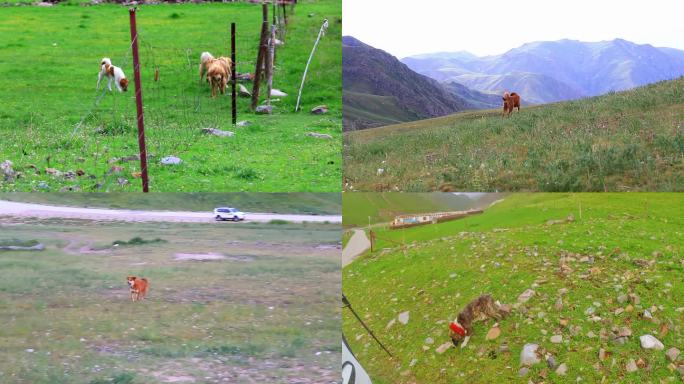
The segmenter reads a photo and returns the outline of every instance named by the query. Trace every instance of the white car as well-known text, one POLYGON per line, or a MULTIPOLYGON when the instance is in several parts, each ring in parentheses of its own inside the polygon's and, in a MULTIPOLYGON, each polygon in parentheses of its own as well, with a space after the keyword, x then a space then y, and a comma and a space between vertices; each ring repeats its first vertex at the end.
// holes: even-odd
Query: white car
POLYGON ((214 216, 217 221, 230 220, 234 221, 238 221, 245 220, 245 213, 242 212, 234 208, 228 207, 220 207, 214 209, 214 216))

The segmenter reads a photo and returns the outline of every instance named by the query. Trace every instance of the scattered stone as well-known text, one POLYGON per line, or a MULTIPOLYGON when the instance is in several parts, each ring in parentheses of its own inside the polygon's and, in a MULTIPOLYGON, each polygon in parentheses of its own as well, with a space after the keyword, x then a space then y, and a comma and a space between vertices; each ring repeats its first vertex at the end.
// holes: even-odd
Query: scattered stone
POLYGON ((638 370, 638 368, 634 359, 630 359, 627 364, 626 366, 626 370, 629 374, 638 370))
POLYGON ((249 98, 252 96, 251 92, 242 84, 238 84, 238 94, 240 97, 249 98))
POLYGON ((108 175, 113 174, 118 174, 122 172, 124 170, 123 167, 119 166, 112 166, 108 171, 107 173, 108 175))
POLYGON ((408 323, 409 319, 409 311, 406 311, 399 314, 398 319, 399 322, 405 325, 408 323))
POLYGON ((393 318, 393 319, 389 321, 385 329, 386 329, 386 330, 390 328, 395 324, 396 320, 396 319, 393 318))
POLYGON ((37 187, 40 189, 49 189, 49 185, 44 181, 41 181, 39 182, 37 187))
POLYGON ((554 308, 557 311, 561 311, 563 308, 563 303, 562 298, 558 298, 555 303, 554 308))
POLYGON ((327 112, 329 111, 327 105, 320 105, 315 107, 311 110, 311 114, 317 115, 329 113, 327 112))
POLYGON ((289 95, 278 89, 272 89, 271 92, 271 97, 285 97, 289 95))
POLYGON ((409 367, 413 367, 418 361, 418 360, 414 358, 414 360, 413 358, 409 365, 409 367))
POLYGON ((567 372, 567 365, 566 363, 562 363, 561 366, 560 364, 556 370, 556 374, 561 376, 565 376, 567 372))
POLYGON ((118 185, 122 187, 129 184, 129 181, 127 179, 119 177, 117 180, 118 185))
POLYGON ((231 131, 225 131, 214 128, 204 128, 203 127, 202 132, 206 134, 209 134, 221 137, 231 137, 235 135, 235 133, 231 131))
POLYGON ((547 361, 546 359, 547 364, 550 369, 554 369, 557 365, 556 361, 554 357, 555 356, 550 355, 549 357, 548 355, 547 361))
POLYGON ((649 320, 653 320, 653 317, 650 311, 649 310, 645 310, 643 314, 643 316, 644 318, 649 320))
POLYGON ((430 345, 434 343, 434 342, 433 338, 429 337, 425 339, 425 344, 429 344, 430 345))
POLYGON ((525 367, 520 368, 519 373, 518 371, 518 376, 520 377, 524 377, 528 374, 529 370, 530 369, 524 366, 525 367))
POLYGON ((628 313, 633 311, 634 309, 634 307, 630 304, 628 304, 624 309, 625 312, 629 312, 628 313))
POLYGON ((637 305, 640 303, 640 297, 637 295, 633 293, 630 293, 629 296, 629 298, 632 304, 637 305))
POLYGON ((527 289, 517 298, 518 303, 523 304, 530 300, 533 295, 534 297, 535 291, 531 289, 527 289))
POLYGON ((589 316, 594 314, 596 310, 594 307, 589 307, 585 310, 584 314, 589 316))
POLYGON ((24 350, 29 353, 33 353, 35 350, 31 348, 24 350))
POLYGON ((641 368, 645 368, 647 365, 646 361, 642 358, 639 358, 636 362, 637 367, 641 368))
POLYGON ((252 81, 254 77, 254 75, 250 73, 236 73, 236 80, 241 81, 252 81))
POLYGON ((177 165, 182 163, 183 161, 179 158, 175 156, 168 156, 161 159, 161 164, 166 165, 177 165))
POLYGON ((236 123, 236 127, 245 127, 250 126, 253 124, 249 121, 245 121, 247 120, 243 121, 240 121, 236 123))
POLYGON ((647 349, 663 350, 664 349, 664 345, 657 339, 654 336, 650 335, 644 335, 640 337, 640 340, 642 348, 647 349))
POLYGON ((436 350, 436 351, 438 354, 442 354, 454 345, 453 344, 452 342, 446 342, 438 347, 436 350))
POLYGON ((1 170, 3 174, 5 179, 8 180, 12 179, 15 175, 16 173, 13 168, 13 162, 9 160, 4 160, 0 165, 0 170, 1 170))
POLYGON ((334 138, 332 136, 328 134, 324 134, 313 132, 308 132, 307 131, 306 136, 308 136, 321 139, 330 139, 334 138))
POLYGON ((63 187, 58 191, 63 192, 77 192, 81 191, 81 190, 80 186, 76 185, 72 185, 74 186, 65 186, 63 187))
POLYGON ((596 335, 591 331, 590 330, 587 334, 587 337, 591 339, 596 337, 596 335))
POLYGON ((268 114, 268 115, 272 114, 273 110, 272 106, 268 105, 259 105, 261 106, 257 106, 255 110, 256 114, 268 114))
POLYGON ((555 344, 563 343, 562 342, 562 335, 553 335, 550 339, 551 342, 555 344))
POLYGON ((623 303, 627 302, 628 298, 629 297, 625 294, 622 294, 617 297, 617 302, 622 304, 623 303))
POLYGON ((605 361, 608 356, 606 350, 600 347, 598 355, 600 361, 605 361))
POLYGON ((680 350, 674 347, 673 347, 669 349, 668 349, 666 353, 668 360, 674 363, 677 359, 680 354, 680 350))
POLYGON ((378 168, 376 174, 378 175, 382 175, 384 173, 384 169, 382 168, 378 168))
POLYGON ((566 288, 562 288, 558 290, 558 294, 560 295, 564 295, 568 293, 568 289, 566 288))
POLYGON ((47 168, 46 167, 45 172, 50 175, 57 176, 55 177, 61 176, 62 172, 54 168, 47 168))
POLYGON ((538 344, 529 343, 525 344, 521 352, 520 359, 520 364, 524 366, 531 366, 540 362, 541 360, 537 353, 539 348, 538 344))
POLYGON ((486 340, 493 340, 500 336, 501 330, 499 327, 494 327, 490 329, 486 336, 486 340))
POLYGON ((119 160, 122 162, 139 161, 140 159, 140 155, 138 154, 134 155, 132 155, 123 157, 119 160))

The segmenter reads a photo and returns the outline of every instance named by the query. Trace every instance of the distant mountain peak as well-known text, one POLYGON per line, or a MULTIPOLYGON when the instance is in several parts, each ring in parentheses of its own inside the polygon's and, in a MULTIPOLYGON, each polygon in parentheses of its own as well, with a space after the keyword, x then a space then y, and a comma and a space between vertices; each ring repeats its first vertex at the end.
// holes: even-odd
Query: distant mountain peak
POLYGON ((464 59, 457 54, 451 56, 447 53, 428 54, 407 58, 402 61, 415 71, 433 78, 441 82, 454 81, 481 92, 499 92, 503 88, 521 90, 524 99, 533 103, 545 103, 603 94, 611 90, 620 91, 663 80, 673 79, 684 75, 684 51, 668 48, 656 48, 649 44, 638 44, 619 37, 611 40, 590 42, 568 39, 529 42, 498 55, 464 59))

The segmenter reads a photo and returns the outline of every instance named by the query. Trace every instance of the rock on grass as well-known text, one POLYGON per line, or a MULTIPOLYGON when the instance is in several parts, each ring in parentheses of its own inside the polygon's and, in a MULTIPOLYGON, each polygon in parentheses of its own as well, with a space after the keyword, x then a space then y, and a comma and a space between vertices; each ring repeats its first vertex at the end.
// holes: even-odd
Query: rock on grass
POLYGON ((664 345, 657 339, 654 336, 650 335, 644 335, 640 337, 640 340, 642 348, 647 349, 663 350, 664 349, 664 345))

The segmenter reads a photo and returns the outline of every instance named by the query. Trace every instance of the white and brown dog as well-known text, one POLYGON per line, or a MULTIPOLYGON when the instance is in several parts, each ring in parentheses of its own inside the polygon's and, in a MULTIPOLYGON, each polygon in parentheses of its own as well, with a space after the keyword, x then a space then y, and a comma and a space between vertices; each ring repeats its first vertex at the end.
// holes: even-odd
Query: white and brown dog
POLYGON ((118 67, 111 64, 111 60, 108 58, 103 58, 101 61, 101 67, 100 71, 98 75, 98 80, 96 89, 100 90, 99 89, 100 84, 103 78, 106 77, 108 78, 108 90, 112 92, 112 82, 114 81, 117 88, 121 93, 127 91, 127 87, 129 82, 124 73, 122 69, 118 67))

